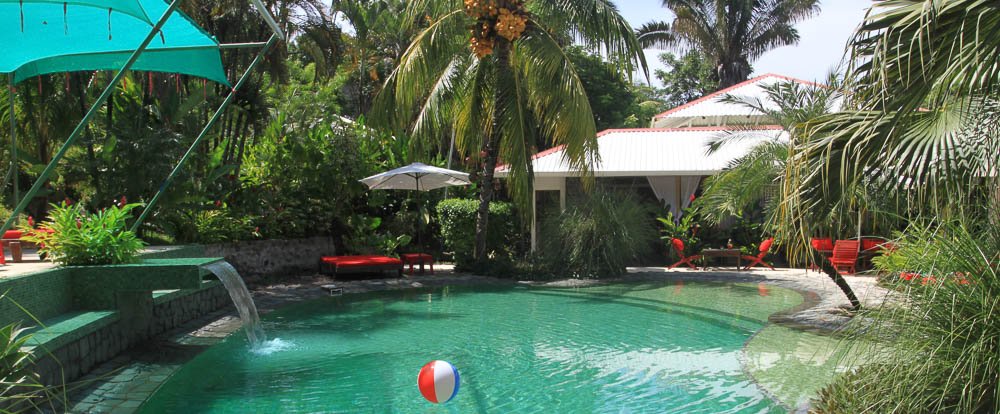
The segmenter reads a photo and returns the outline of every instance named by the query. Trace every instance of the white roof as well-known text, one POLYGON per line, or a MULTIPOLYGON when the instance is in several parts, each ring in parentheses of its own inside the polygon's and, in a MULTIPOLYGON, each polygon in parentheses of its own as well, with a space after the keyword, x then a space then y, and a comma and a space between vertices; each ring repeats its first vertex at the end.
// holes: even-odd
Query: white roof
MULTIPOLYGON (((754 146, 766 139, 787 139, 787 134, 778 126, 762 126, 758 128, 762 138, 735 140, 724 145, 712 155, 707 155, 707 145, 734 128, 716 127, 703 127, 664 129, 628 129, 608 130, 598 134, 598 150, 601 161, 592 167, 594 175, 607 177, 622 176, 646 176, 713 175, 723 170, 729 162, 745 154, 754 146)), ((532 159, 535 177, 557 177, 578 176, 579 172, 571 169, 564 159, 563 147, 558 147, 536 154, 532 159)), ((502 166, 497 172, 497 177, 506 177, 506 171, 502 166)))
POLYGON ((774 74, 765 74, 710 94, 657 115, 653 119, 653 126, 657 128, 667 128, 720 125, 753 122, 755 117, 757 122, 763 124, 774 123, 765 118, 763 114, 744 105, 723 102, 722 98, 727 95, 750 99, 751 101, 759 99, 766 108, 778 109, 768 98, 763 86, 769 86, 781 82, 794 82, 806 85, 816 85, 815 83, 774 74))

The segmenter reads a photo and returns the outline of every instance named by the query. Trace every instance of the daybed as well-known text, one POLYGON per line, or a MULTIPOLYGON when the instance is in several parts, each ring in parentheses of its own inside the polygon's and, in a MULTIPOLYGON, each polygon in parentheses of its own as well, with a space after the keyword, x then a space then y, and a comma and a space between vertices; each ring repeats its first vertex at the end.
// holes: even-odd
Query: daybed
POLYGON ((399 259, 385 256, 371 255, 356 255, 354 256, 322 256, 319 263, 319 269, 320 273, 334 275, 352 273, 372 273, 393 272, 402 277, 403 267, 403 262, 399 259))

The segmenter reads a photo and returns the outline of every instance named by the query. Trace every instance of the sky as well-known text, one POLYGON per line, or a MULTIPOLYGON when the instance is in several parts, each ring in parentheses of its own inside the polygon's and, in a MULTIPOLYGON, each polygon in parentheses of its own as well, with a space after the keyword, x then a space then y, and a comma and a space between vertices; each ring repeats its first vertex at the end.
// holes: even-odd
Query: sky
MULTIPOLYGON (((823 81, 830 71, 838 66, 844 54, 846 44, 856 27, 861 23, 867 8, 872 4, 871 0, 825 0, 820 3, 821 9, 819 14, 796 25, 800 35, 799 44, 775 49, 765 54, 757 61, 752 63, 755 75, 767 73, 775 73, 802 79, 823 81)), ((663 8, 661 0, 613 0, 622 15, 636 28, 653 20, 672 21, 673 16, 667 9, 663 8)), ((657 58, 662 50, 646 50, 646 57, 650 67, 651 77, 655 69, 663 68, 657 58)))

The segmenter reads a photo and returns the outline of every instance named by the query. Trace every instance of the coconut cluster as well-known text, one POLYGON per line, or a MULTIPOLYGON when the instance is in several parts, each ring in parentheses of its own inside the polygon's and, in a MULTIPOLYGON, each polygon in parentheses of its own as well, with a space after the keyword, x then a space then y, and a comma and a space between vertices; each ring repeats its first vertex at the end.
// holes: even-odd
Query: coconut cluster
POLYGON ((500 36, 509 41, 513 41, 520 37, 526 27, 528 16, 522 0, 464 0, 465 12, 477 22, 470 27, 471 36, 469 45, 479 59, 492 54, 496 43, 496 37, 500 36))

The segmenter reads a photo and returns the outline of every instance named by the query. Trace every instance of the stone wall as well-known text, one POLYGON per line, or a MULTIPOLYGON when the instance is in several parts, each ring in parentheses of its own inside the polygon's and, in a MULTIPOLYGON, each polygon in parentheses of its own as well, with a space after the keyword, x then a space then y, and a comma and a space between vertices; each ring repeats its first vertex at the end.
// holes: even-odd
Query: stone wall
POLYGON ((188 321, 227 306, 233 306, 227 292, 221 283, 216 282, 210 287, 198 290, 184 290, 167 293, 153 299, 152 318, 141 332, 136 332, 135 327, 128 324, 128 320, 120 320, 102 327, 83 336, 79 339, 47 353, 36 349, 36 369, 45 385, 60 385, 78 378, 92 369, 97 365, 113 358, 126 349, 150 338, 174 328, 188 321))
POLYGON ((304 239, 244 241, 240 242, 205 246, 204 253, 206 257, 222 257, 236 268, 244 279, 251 279, 267 276, 311 272, 316 272, 320 256, 335 255, 336 251, 332 237, 315 237, 304 239))

